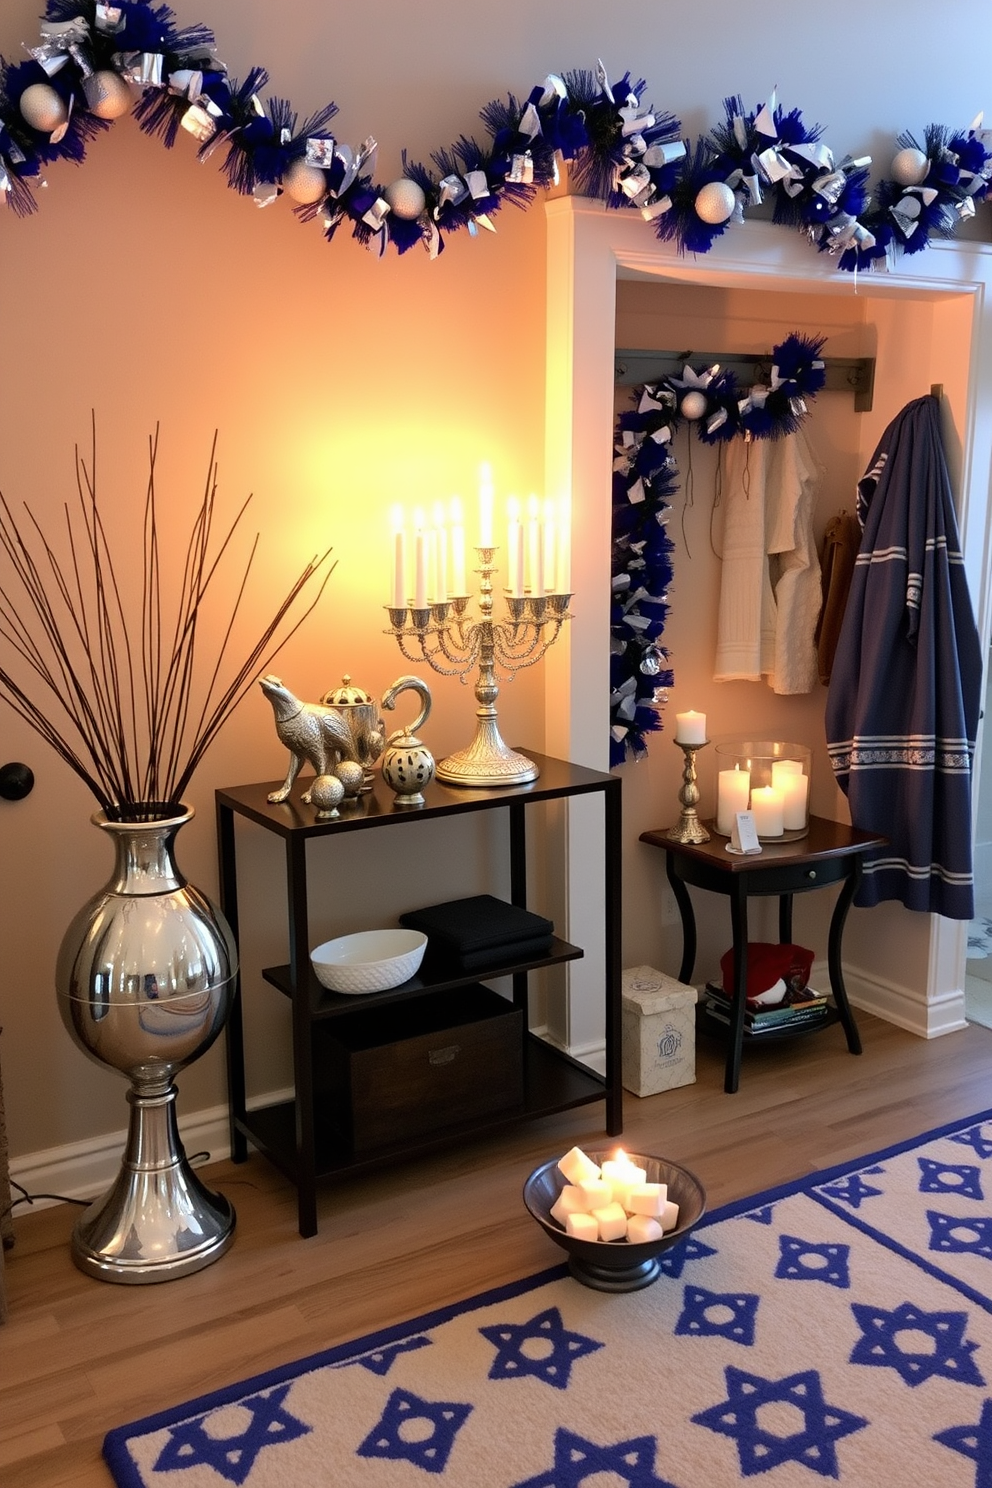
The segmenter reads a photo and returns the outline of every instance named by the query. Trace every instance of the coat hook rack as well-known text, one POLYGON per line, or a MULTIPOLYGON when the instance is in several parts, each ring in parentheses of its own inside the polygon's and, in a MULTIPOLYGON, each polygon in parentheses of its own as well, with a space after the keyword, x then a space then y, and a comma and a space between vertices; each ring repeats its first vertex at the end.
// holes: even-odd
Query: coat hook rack
MULTIPOLYGON (((618 348, 615 353, 615 380, 618 385, 636 385, 654 382, 666 376, 680 376, 687 361, 698 370, 717 363, 722 370, 734 372, 743 386, 770 382, 772 361, 768 353, 739 353, 681 352, 618 348)), ((850 358, 824 357, 825 391, 853 392, 855 411, 869 412, 873 405, 875 362, 873 357, 850 358)))

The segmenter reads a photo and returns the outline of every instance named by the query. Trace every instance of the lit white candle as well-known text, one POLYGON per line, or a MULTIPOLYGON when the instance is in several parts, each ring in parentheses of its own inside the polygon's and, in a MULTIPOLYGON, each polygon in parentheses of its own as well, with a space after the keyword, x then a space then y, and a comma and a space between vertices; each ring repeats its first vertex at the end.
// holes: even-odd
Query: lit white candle
POLYGON ((414 607, 421 609, 425 608, 427 603, 427 547, 424 526, 424 512, 418 508, 414 514, 415 542, 415 570, 414 607))
POLYGON ((698 745, 706 743, 706 715, 692 710, 687 711, 676 714, 676 724, 675 741, 681 744, 698 745))
POLYGON ((751 793, 751 810, 758 836, 767 838, 781 836, 784 830, 784 804, 782 790, 769 786, 755 788, 751 793))
POLYGON ((483 463, 480 468, 479 503, 479 547, 493 547, 493 487, 491 467, 488 463, 483 463))
POLYGON ((434 504, 433 513, 433 527, 436 550, 436 582, 433 598, 438 601, 445 601, 449 596, 448 577, 448 535, 443 504, 439 501, 434 504))
POLYGON ((520 503, 515 497, 510 497, 507 502, 508 524, 507 549, 507 570, 509 591, 512 597, 522 597, 524 593, 524 538, 523 527, 520 517, 520 503))
POLYGON ((571 509, 568 497, 562 497, 559 503, 558 544, 555 579, 558 593, 571 593, 571 509))
POLYGON ((750 772, 737 766, 732 770, 718 771, 717 831, 726 836, 732 836, 735 815, 739 812, 747 811, 750 791, 750 772))
POLYGON ((555 503, 549 499, 544 502, 544 540, 545 562, 545 586, 548 592, 556 593, 558 551, 556 513, 555 503))
POLYGON ((781 789, 783 797, 783 821, 785 830, 794 830, 804 828, 807 822, 807 809, 809 777, 802 773, 782 773, 776 781, 774 778, 775 767, 773 764, 773 780, 776 788, 781 789))
POLYGON ((391 521, 393 536, 392 593, 391 603, 394 608, 404 608, 407 603, 407 597, 405 581, 405 568, 406 560, 403 510, 400 506, 393 506, 391 513, 391 521))
POLYGON ((781 759, 772 761, 772 778, 771 783, 777 788, 781 787, 785 776, 802 773, 802 764, 800 760, 788 759, 781 759))
POLYGON ((539 503, 536 496, 532 494, 528 502, 527 527, 527 568, 526 583, 531 595, 543 593, 543 565, 542 538, 539 503))
POLYGON ((452 591, 455 596, 462 596, 467 593, 466 584, 465 543, 462 504, 459 497, 453 497, 451 503, 451 544, 452 566, 452 591))

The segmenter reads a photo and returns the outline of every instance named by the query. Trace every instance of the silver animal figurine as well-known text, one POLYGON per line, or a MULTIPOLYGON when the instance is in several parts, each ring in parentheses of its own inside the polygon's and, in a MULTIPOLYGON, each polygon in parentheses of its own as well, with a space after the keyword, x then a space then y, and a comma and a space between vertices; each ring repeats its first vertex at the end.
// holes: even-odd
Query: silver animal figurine
MULTIPOLYGON (((347 719, 334 707, 322 704, 305 703, 296 698, 277 676, 269 675, 260 679, 259 685, 273 707, 278 738, 290 750, 290 762, 285 781, 281 787, 267 796, 270 803, 278 804, 287 799, 301 767, 305 762, 313 768, 315 777, 332 775, 339 760, 356 761, 356 743, 347 719)), ((309 804, 309 790, 302 795, 303 802, 309 804)))

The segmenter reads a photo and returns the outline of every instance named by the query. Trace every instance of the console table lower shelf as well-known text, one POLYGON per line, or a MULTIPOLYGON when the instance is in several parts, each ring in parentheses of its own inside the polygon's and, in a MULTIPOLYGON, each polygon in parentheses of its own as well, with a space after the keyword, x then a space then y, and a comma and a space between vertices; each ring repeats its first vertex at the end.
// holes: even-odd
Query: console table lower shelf
MULTIPOLYGON (((330 1118, 315 1121, 315 1156, 313 1177, 318 1180, 356 1174, 395 1162, 398 1158, 424 1155, 474 1136, 500 1131, 516 1124, 551 1115, 607 1098, 606 1081, 593 1071, 529 1032, 524 1039, 522 1066, 523 1096, 516 1105, 489 1115, 438 1128, 411 1141, 402 1141, 357 1153, 341 1137, 330 1118)), ((235 1119, 241 1133, 294 1183, 299 1184, 307 1176, 299 1171, 296 1136, 296 1101, 290 1100, 246 1111, 235 1119)))

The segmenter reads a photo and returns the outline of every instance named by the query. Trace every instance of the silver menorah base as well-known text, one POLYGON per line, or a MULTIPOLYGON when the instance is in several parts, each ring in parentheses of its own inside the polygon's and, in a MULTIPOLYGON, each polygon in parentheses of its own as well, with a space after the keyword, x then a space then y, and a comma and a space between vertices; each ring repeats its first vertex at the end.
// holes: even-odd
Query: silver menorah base
POLYGON ((476 734, 470 745, 440 761, 436 769, 436 779, 444 783, 485 788, 528 783, 538 778, 539 770, 535 763, 522 754, 506 745, 499 732, 495 717, 485 718, 479 717, 476 734))

